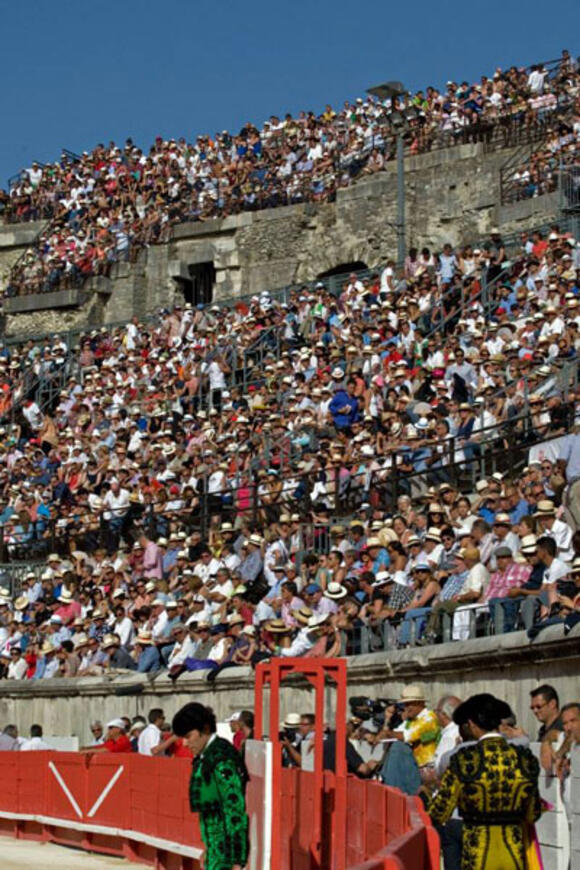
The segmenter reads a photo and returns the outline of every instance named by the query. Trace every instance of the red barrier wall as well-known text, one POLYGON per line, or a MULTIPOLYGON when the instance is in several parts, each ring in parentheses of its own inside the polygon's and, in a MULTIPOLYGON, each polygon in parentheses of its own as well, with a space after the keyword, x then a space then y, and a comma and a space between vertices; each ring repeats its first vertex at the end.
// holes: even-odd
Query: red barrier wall
POLYGON ((203 848, 196 817, 188 809, 188 786, 191 763, 186 759, 152 758, 129 754, 86 756, 82 754, 45 752, 17 753, 1 752, 0 757, 0 780, 4 784, 0 794, 0 827, 6 833, 69 844, 142 861, 161 867, 191 870, 198 867, 203 848))
MULTIPOLYGON (((24 753, 0 752, 0 832, 31 839, 49 840, 144 862, 164 870, 198 870, 203 847, 196 818, 189 810, 188 789, 191 762, 186 759, 153 758, 130 754, 85 756, 77 753, 36 752, 24 753)), ((346 829, 346 867, 430 870, 439 870, 438 838, 416 798, 408 798, 399 791, 349 776, 346 783, 347 822, 346 829)), ((324 772, 322 803, 322 843, 316 840, 314 773, 293 769, 282 769, 280 787, 281 866, 285 870, 310 870, 315 867, 332 868, 335 862, 333 844, 345 841, 344 831, 338 832, 336 776, 330 772, 324 772)))
MULTIPOLYGON (((353 776, 347 776, 346 868, 352 868, 369 867, 412 870, 439 870, 439 840, 418 798, 408 797, 398 790, 386 787, 377 782, 361 780, 353 776)), ((315 867, 313 831, 314 774, 296 769, 281 769, 281 867, 285 870, 310 870, 315 867)), ((334 812, 335 776, 327 771, 324 776, 322 866, 332 868, 334 856, 330 854, 330 845, 334 840, 335 817, 334 812)))

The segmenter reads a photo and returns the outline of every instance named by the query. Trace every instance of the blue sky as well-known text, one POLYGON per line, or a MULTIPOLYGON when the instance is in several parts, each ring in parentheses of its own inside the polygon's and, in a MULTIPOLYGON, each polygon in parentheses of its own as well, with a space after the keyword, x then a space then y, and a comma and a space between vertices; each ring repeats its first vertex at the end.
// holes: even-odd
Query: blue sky
POLYGON ((296 0, 282 5, 262 0, 202 3, 198 0, 53 0, 0 1, 3 30, 2 85, 2 135, 0 139, 0 186, 5 186, 9 176, 36 159, 46 161, 57 159, 63 146, 79 152, 112 139, 122 143, 130 135, 141 146, 149 146, 156 135, 193 138, 196 134, 224 129, 236 131, 247 119, 259 123, 270 115, 305 109, 320 110, 327 101, 335 105, 364 93, 366 87, 390 79, 399 79, 412 89, 453 79, 476 79, 501 67, 557 57, 564 46, 577 56, 580 45, 571 43, 580 30, 580 0, 561 0, 555 5, 537 0, 490 0, 482 6, 450 0, 393 4, 385 0, 296 0))

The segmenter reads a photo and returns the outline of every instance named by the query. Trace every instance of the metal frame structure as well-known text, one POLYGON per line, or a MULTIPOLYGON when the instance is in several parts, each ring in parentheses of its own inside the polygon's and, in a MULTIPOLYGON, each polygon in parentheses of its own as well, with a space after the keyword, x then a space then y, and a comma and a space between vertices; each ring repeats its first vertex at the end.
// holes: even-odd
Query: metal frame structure
POLYGON ((281 831, 281 790, 282 754, 280 741, 278 737, 280 718, 280 693, 282 682, 290 677, 303 677, 315 690, 315 717, 317 726, 314 739, 314 794, 318 796, 314 804, 315 817, 312 840, 310 845, 311 867, 318 868, 322 862, 322 830, 324 783, 323 746, 323 732, 325 689, 328 683, 336 685, 335 721, 336 735, 335 781, 331 854, 333 870, 343 870, 346 866, 346 751, 347 676, 346 659, 332 659, 274 658, 270 662, 259 664, 256 669, 255 700, 255 738, 262 741, 267 728, 267 735, 273 746, 273 774, 272 847, 271 870, 282 870, 280 841, 281 831), (265 719, 265 690, 270 687, 268 724, 265 719))

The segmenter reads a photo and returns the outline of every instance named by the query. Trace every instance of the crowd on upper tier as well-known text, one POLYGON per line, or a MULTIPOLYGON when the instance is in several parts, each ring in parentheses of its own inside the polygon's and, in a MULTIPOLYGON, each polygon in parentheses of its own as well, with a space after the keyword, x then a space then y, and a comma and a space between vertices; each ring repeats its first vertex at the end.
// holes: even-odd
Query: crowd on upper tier
POLYGON ((37 678, 135 668, 141 671, 223 668, 273 655, 326 655, 359 649, 361 630, 390 647, 467 636, 475 629, 500 632, 524 626, 533 634, 552 621, 572 629, 578 612, 575 481, 580 477, 579 388, 577 384, 579 248, 575 240, 554 226, 547 237, 524 235, 509 267, 498 230, 480 250, 410 251, 402 274, 391 264, 363 279, 353 272, 334 295, 321 283, 292 292, 284 303, 265 293, 232 306, 176 304, 145 324, 135 317, 124 327, 92 330, 72 349, 60 336, 0 348, 0 522, 3 559, 46 559, 46 567, 0 590, 0 648, 5 676, 37 678), (485 306, 479 289, 484 270, 489 280, 485 306), (50 383, 59 381, 61 393, 51 402, 50 383))
MULTIPOLYGON (((158 137, 150 149, 142 150, 129 138, 123 147, 101 144, 77 159, 67 156, 52 164, 34 163, 0 199, 5 221, 49 220, 36 243, 12 268, 7 295, 43 292, 79 285, 88 275, 108 273, 112 262, 135 257, 143 246, 168 240, 172 224, 226 216, 244 210, 254 210, 307 201, 326 201, 361 176, 381 171, 396 152, 397 118, 412 111, 405 137, 410 154, 500 135, 510 144, 537 125, 561 139, 560 119, 576 111, 578 96, 578 66, 566 50, 550 71, 542 65, 496 71, 475 83, 448 81, 444 88, 429 87, 424 91, 383 100, 370 96, 346 102, 337 111, 328 104, 322 113, 304 112, 282 118, 273 115, 260 127, 248 122, 236 135, 225 130, 212 136, 198 136, 194 142, 158 137)), ((533 176, 523 182, 524 191, 541 191, 551 183, 533 167, 519 171, 533 176)))

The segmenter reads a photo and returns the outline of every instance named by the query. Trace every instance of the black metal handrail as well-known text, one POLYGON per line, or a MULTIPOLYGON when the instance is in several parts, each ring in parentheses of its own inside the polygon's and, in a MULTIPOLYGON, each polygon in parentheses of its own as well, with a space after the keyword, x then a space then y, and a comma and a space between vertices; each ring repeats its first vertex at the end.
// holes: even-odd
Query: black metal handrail
MULTIPOLYGON (((371 501, 392 513, 396 511, 398 496, 408 493, 418 498, 429 486, 445 482, 452 483, 460 492, 473 491, 475 482, 498 470, 505 472, 507 477, 514 479, 527 461, 529 448, 543 444, 557 436, 557 432, 535 434, 530 414, 523 414, 508 421, 500 421, 477 432, 479 451, 475 457, 443 465, 434 464, 424 470, 410 472, 400 471, 397 457, 402 460, 415 449, 411 443, 396 446, 388 455, 391 459, 390 468, 372 472, 367 469, 356 471, 362 463, 345 461, 340 467, 352 471, 348 487, 338 473, 327 492, 334 518, 350 517, 364 501, 371 501)), ((179 521, 191 532, 198 531, 207 536, 214 515, 245 519, 250 526, 269 524, 271 512, 259 495, 258 467, 242 471, 246 508, 237 504, 240 485, 230 487, 218 494, 208 494, 207 473, 203 476, 197 509, 186 508, 181 511, 157 512, 154 505, 144 506, 141 515, 129 518, 118 530, 113 530, 103 511, 81 514, 77 509, 74 521, 69 518, 70 525, 62 526, 60 516, 30 524, 29 539, 24 543, 10 542, 6 535, 6 526, 0 527, 0 562, 8 562, 12 558, 25 562, 27 552, 36 559, 53 550, 68 555, 73 538, 80 544, 88 534, 93 547, 103 546, 112 552, 118 544, 120 533, 127 540, 133 540, 142 526, 153 539, 167 532, 171 518, 179 521), (94 528, 84 532, 82 525, 90 519, 94 528)), ((274 507, 274 513, 298 511, 305 518, 313 507, 303 499, 282 501, 274 507)), ((319 475, 317 471, 298 473, 291 470, 290 475, 282 478, 283 484, 291 480, 312 486, 319 475)), ((448 443, 450 457, 464 448, 459 439, 451 438, 448 443)), ((440 445, 439 439, 430 439, 431 445, 440 445)), ((387 455, 379 455, 377 459, 386 459, 387 455)))

